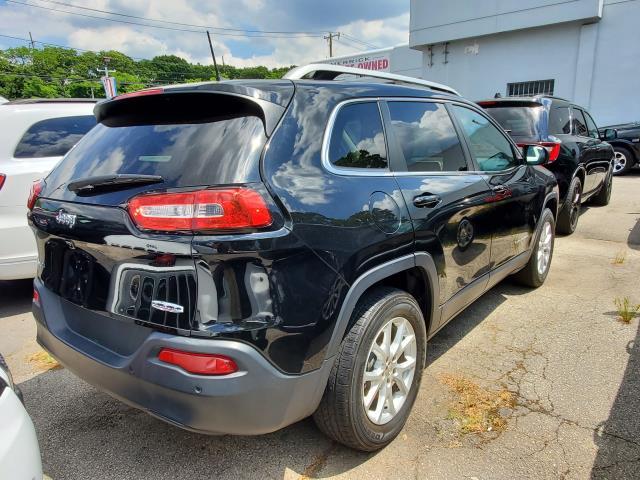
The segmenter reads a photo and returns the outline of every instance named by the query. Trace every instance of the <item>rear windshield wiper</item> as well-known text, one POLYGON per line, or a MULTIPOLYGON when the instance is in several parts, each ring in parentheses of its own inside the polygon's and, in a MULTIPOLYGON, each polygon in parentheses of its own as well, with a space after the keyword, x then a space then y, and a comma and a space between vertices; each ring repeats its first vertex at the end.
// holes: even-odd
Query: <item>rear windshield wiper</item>
POLYGON ((97 191, 114 190, 136 186, 149 184, 160 183, 164 181, 162 177, 157 175, 116 174, 116 175, 93 176, 71 182, 68 185, 67 189, 79 194, 91 194, 97 191))

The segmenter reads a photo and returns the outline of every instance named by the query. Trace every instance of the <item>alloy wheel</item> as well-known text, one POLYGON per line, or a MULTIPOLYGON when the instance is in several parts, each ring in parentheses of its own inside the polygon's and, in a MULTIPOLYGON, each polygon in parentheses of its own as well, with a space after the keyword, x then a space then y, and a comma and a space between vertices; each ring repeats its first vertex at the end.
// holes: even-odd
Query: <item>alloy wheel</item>
POLYGON ((394 317, 386 322, 376 334, 368 353, 362 383, 362 400, 365 411, 370 421, 377 425, 383 425, 391 421, 401 409, 409 395, 416 369, 417 353, 417 344, 414 330, 410 322, 405 317, 394 317))
POLYGON ((622 172, 625 168, 627 164, 627 159, 625 154, 621 152, 615 150, 614 155, 614 161, 613 170, 615 174, 622 172))
POLYGON ((537 268, 539 275, 544 275, 547 270, 548 269, 551 257, 553 236, 551 223, 547 221, 544 225, 539 239, 537 253, 537 268))

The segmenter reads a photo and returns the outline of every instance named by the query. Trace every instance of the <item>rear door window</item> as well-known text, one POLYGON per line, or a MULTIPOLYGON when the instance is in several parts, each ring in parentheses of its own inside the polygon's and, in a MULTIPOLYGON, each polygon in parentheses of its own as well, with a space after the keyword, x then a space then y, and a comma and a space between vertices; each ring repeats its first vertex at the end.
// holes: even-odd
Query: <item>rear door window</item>
POLYGON ((504 134, 486 118, 480 114, 468 108, 462 107, 454 104, 452 107, 456 116, 467 136, 471 153, 479 167, 481 171, 489 172, 505 170, 516 166, 520 164, 519 160, 515 155, 511 144, 504 134))
POLYGON ((570 112, 568 107, 551 107, 549 114, 549 133, 554 135, 563 134, 571 134, 571 117, 570 112))
POLYGON ((15 149, 14 158, 35 158, 63 156, 92 128, 96 125, 96 118, 92 115, 85 116, 75 116, 46 119, 35 123, 26 131, 15 149))
POLYGON ((384 133, 380 111, 376 102, 359 102, 345 105, 339 110, 332 129, 329 147, 329 160, 335 167, 361 169, 386 169, 388 165, 384 133))
POLYGON ((439 103, 417 102, 403 102, 388 102, 391 120, 392 130, 403 152, 408 171, 415 172, 451 172, 468 170, 466 160, 457 134, 451 119, 444 105, 439 103))
POLYGON ((572 116, 573 134, 580 136, 589 136, 588 131, 584 117, 584 116, 581 110, 576 108, 572 108, 572 116))

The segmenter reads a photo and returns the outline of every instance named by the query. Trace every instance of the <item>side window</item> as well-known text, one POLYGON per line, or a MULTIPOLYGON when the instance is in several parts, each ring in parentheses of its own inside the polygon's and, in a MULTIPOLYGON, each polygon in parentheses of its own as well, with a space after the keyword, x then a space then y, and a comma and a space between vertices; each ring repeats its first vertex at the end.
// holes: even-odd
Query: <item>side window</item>
POLYGON ((571 134, 571 119, 570 112, 568 107, 552 107, 549 113, 549 133, 554 135, 561 134, 571 134))
POLYGON ((572 108, 573 120, 572 119, 573 127, 573 134, 580 136, 588 136, 588 131, 584 117, 582 111, 576 108, 572 108))
POLYGON ((346 105, 339 110, 331 133, 329 149, 329 159, 332 164, 338 167, 349 168, 386 169, 388 165, 382 121, 377 103, 372 102, 356 103, 346 105))
POLYGON ((499 171, 508 169, 520 164, 519 159, 515 155, 510 143, 502 132, 491 123, 487 118, 472 110, 461 106, 453 105, 453 109, 469 140, 469 148, 481 171, 499 171))
POLYGON ((586 122, 587 127, 589 136, 595 138, 599 138, 599 135, 597 127, 594 121, 590 115, 590 114, 585 111, 583 111, 586 122))
POLYGON ((406 162, 408 170, 413 172, 456 171, 464 171, 468 170, 465 157, 458 137, 451 119, 444 105, 438 103, 416 102, 388 102, 393 132, 401 146, 406 162))
POLYGON ((14 153, 14 158, 34 158, 63 156, 92 128, 97 124, 94 116, 88 115, 46 119, 35 123, 27 130, 19 142, 14 153))

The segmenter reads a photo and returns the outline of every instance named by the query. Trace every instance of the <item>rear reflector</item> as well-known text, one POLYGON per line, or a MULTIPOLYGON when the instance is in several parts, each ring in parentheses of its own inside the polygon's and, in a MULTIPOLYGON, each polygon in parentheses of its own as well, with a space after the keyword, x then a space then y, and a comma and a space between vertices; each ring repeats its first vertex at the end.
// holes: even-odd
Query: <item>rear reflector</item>
POLYGON ((43 179, 41 179, 34 182, 33 181, 27 203, 28 210, 32 210, 45 184, 43 179))
MULTIPOLYGON (((557 160, 559 156, 561 147, 561 142, 538 142, 534 144, 544 147, 549 153, 549 164, 557 160)), ((518 144, 519 147, 523 147, 527 144, 518 144)))
POLYGON ((258 228, 267 226, 272 223, 272 218, 269 210, 263 198, 257 191, 247 188, 228 188, 226 189, 214 189, 183 193, 149 194, 135 197, 129 202, 128 209, 131 217, 138 227, 144 230, 169 231, 200 231, 204 230, 258 228))
POLYGON ((0 174, 0 189, 2 189, 2 187, 4 184, 6 177, 6 175, 2 174, 0 174))
POLYGON ((33 292, 32 302, 39 306, 40 304, 40 296, 38 291, 37 291, 34 287, 33 292))
POLYGON ((166 348, 162 348, 158 355, 158 359, 163 362, 175 365, 180 367, 188 372, 201 375, 227 375, 235 372, 239 369, 233 359, 223 355, 198 353, 177 350, 166 348))

